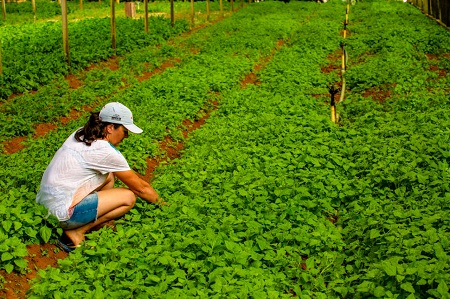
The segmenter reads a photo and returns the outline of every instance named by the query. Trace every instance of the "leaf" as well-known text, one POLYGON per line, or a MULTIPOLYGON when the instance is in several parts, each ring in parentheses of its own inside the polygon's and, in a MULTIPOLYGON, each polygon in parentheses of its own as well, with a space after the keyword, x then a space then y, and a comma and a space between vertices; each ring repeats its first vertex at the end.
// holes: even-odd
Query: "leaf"
POLYGON ((42 226, 39 231, 41 237, 45 243, 48 243, 50 239, 52 231, 49 227, 45 226, 42 226))
POLYGON ((27 260, 23 259, 16 259, 15 261, 14 259, 14 263, 21 269, 23 269, 27 268, 28 264, 27 260))
POLYGON ((387 261, 383 262, 383 268, 388 275, 391 276, 395 276, 396 274, 396 265, 394 265, 390 262, 387 261))
POLYGON ((438 285, 437 290, 442 297, 443 298, 448 298, 449 294, 449 289, 445 281, 443 280, 441 280, 438 285))
POLYGON ((410 293, 415 293, 415 290, 411 283, 407 282, 406 283, 402 283, 400 287, 404 290, 410 293))
POLYGON ((37 233, 38 232, 34 230, 30 227, 26 227, 28 228, 25 228, 25 233, 29 236, 33 238, 35 238, 37 233))
POLYGON ((9 231, 12 225, 12 221, 6 220, 7 221, 2 221, 2 225, 6 232, 10 232, 9 231))
POLYGON ((384 287, 380 286, 378 286, 374 289, 374 293, 373 293, 376 297, 380 298, 384 296, 385 294, 385 292, 384 287))
POLYGON ((375 229, 372 229, 370 232, 370 239, 373 239, 379 236, 380 236, 380 234, 379 230, 375 229))
POLYGON ((169 261, 167 257, 165 256, 160 256, 159 258, 158 256, 158 261, 163 265, 168 265, 169 263, 169 261))
POLYGON ((7 261, 13 259, 14 257, 11 253, 7 252, 4 252, 1 257, 2 262, 3 261, 7 261))
POLYGON ((11 264, 9 263, 4 267, 6 271, 8 274, 12 273, 12 272, 14 268, 15 267, 11 264))

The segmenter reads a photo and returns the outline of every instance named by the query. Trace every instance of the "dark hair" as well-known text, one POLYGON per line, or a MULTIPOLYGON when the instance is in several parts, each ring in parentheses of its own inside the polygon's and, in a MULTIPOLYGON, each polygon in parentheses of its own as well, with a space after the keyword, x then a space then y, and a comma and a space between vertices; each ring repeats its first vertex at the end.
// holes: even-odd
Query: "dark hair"
MULTIPOLYGON (((104 139, 106 136, 106 132, 105 128, 112 123, 106 122, 102 122, 99 117, 99 112, 93 112, 90 117, 86 124, 75 133, 75 139, 79 142, 84 142, 89 147, 95 140, 100 139, 104 139)), ((115 129, 122 125, 119 124, 113 124, 115 129)))

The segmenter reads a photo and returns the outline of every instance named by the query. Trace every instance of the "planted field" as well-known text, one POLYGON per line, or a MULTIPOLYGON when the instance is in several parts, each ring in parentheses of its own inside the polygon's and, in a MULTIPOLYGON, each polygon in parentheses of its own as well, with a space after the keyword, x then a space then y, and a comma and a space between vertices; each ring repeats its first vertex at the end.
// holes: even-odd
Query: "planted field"
POLYGON ((131 136, 119 148, 134 169, 151 181, 152 185, 170 206, 156 207, 138 199, 137 205, 111 228, 106 227, 90 233, 81 247, 68 256, 64 254, 55 267, 40 268, 27 293, 28 298, 66 297, 126 298, 450 298, 450 192, 449 188, 450 126, 449 70, 450 33, 412 6, 396 1, 364 1, 350 7, 347 38, 342 35, 347 3, 336 0, 323 4, 307 1, 251 3, 223 20, 187 34, 178 31, 156 42, 137 46, 114 59, 85 70, 82 57, 79 72, 38 86, 37 91, 14 96, 0 106, 3 153, 0 157, 0 216, 0 267, 5 278, 3 294, 23 293, 24 285, 8 283, 13 275, 31 271, 28 250, 39 243, 49 256, 59 250, 52 245, 61 233, 57 221, 34 201, 42 174, 53 155, 70 133, 84 124, 90 112, 111 101, 120 101, 133 111, 136 123, 145 130, 143 134, 131 136), (339 123, 330 121, 330 86, 341 88, 341 43, 346 45, 347 57, 345 101, 337 103, 339 123), (11 145, 21 139, 20 148, 11 145), (37 134, 44 125, 46 134, 37 134))

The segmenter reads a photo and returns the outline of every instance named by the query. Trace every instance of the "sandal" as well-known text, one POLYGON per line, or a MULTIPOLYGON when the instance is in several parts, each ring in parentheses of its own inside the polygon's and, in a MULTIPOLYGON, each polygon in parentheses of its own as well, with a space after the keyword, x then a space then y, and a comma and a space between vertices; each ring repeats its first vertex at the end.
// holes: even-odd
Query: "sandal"
POLYGON ((73 251, 77 248, 81 246, 82 245, 74 245, 72 241, 64 234, 58 239, 58 243, 57 243, 60 248, 66 252, 69 253, 73 251))

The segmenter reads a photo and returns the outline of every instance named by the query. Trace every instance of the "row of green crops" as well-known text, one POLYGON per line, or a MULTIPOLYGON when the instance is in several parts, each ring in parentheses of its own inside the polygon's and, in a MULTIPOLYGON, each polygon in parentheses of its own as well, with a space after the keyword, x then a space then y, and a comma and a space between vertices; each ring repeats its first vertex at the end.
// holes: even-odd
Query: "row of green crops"
MULTIPOLYGON (((181 42, 200 51, 198 55, 188 56, 178 67, 114 95, 110 100, 120 100, 134 110, 136 122, 146 131, 142 136, 132 136, 120 148, 136 170, 143 171, 146 157, 156 155, 156 141, 168 133, 179 139, 176 128, 184 118, 195 118, 198 110, 212 97, 218 97, 220 105, 202 129, 195 131, 188 141, 182 157, 174 164, 161 167, 153 185, 171 205, 160 209, 141 202, 116 225, 116 232, 106 228, 91 234, 85 245, 60 263, 59 267, 40 272, 30 294, 31 298, 88 296, 98 298, 279 298, 296 296, 303 298, 449 298, 449 186, 448 79, 431 70, 448 70, 448 33, 412 7, 399 2, 372 1, 351 6, 349 48, 350 64, 345 76, 349 87, 346 101, 338 106, 342 121, 338 127, 329 121, 329 108, 322 103, 327 99, 327 86, 338 79, 335 74, 322 74, 320 68, 329 64, 326 58, 338 50, 346 3, 336 0, 326 4, 265 2, 255 3, 229 19, 194 34, 181 42), (272 51, 280 39, 285 43, 258 76, 261 84, 242 89, 238 82, 272 51), (382 104, 362 95, 376 88, 391 94, 382 104), (373 29, 385 23, 384 30, 373 29), (394 33, 404 31, 406 38, 394 33), (319 101, 312 95, 323 94, 319 101)), ((1 156, 0 211, 8 211, 7 219, 33 219, 28 222, 14 221, 0 229, 0 239, 28 243, 47 241, 56 226, 51 217, 45 226, 44 212, 34 204, 34 195, 45 166, 68 134, 84 122, 80 119, 41 139, 30 142, 30 147, 11 156, 1 156)), ((8 243, 2 247, 2 267, 23 269, 23 244, 12 248, 8 243)))
POLYGON ((450 151, 449 142, 449 78, 438 74, 449 71, 450 33, 409 5, 379 1, 368 4, 360 3, 353 11, 348 42, 351 65, 346 76, 351 90, 343 108, 345 125, 359 133, 342 146, 342 151, 353 162, 354 178, 361 185, 342 210, 341 217, 344 226, 343 235, 346 239, 345 266, 351 276, 355 277, 358 292, 354 298, 376 297, 383 298, 449 298, 450 264, 448 253, 450 249, 450 212, 449 163, 450 151), (390 96, 380 103, 375 101, 374 91, 390 96), (373 93, 368 99, 361 96, 367 89, 373 93))
MULTIPOLYGON (((62 29, 60 22, 48 22, 46 23, 29 24, 18 26, 11 26, 0 28, 0 38, 2 42, 2 53, 3 73, 0 77, 0 98, 4 99, 14 93, 38 89, 41 85, 50 83, 59 76, 68 74, 69 67, 65 60, 62 45, 62 29)), ((115 54, 119 55, 151 45, 156 45, 173 36, 187 30, 189 25, 183 20, 176 21, 173 28, 169 20, 161 17, 151 17, 149 21, 150 34, 144 33, 144 19, 117 18, 117 48, 115 53, 111 46, 110 33, 110 18, 85 19, 81 21, 69 23, 69 38, 71 69, 76 70, 85 68, 95 62, 105 60, 115 54)))
POLYGON ((5 123, 0 129, 0 141, 7 141, 15 137, 30 135, 34 133, 36 124, 47 123, 57 123, 61 117, 68 115, 72 109, 83 110, 83 105, 92 105, 107 100, 113 94, 138 82, 138 78, 144 71, 148 72, 153 71, 164 62, 173 57, 181 58, 191 53, 184 53, 182 48, 168 45, 164 42, 161 46, 153 46, 134 51, 123 56, 117 61, 118 70, 113 71, 107 67, 99 67, 86 72, 81 72, 77 74, 76 78, 81 85, 74 89, 70 85, 69 81, 61 77, 51 83, 42 87, 36 92, 30 92, 16 97, 12 100, 6 102, 0 106, 0 120, 5 123))

